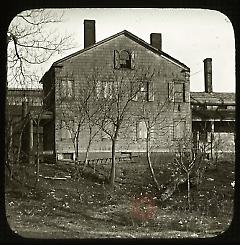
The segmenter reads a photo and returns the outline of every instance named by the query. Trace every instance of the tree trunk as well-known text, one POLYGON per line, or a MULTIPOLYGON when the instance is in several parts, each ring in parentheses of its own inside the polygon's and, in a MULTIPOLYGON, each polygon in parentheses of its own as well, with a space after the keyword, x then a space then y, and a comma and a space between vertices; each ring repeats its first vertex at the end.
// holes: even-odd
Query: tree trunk
POLYGON ((158 191, 160 191, 159 183, 158 182, 156 178, 154 170, 152 165, 149 146, 149 136, 147 136, 146 143, 147 159, 148 164, 150 171, 152 177, 155 185, 158 191))
POLYGON ((75 151, 76 155, 75 160, 75 164, 78 164, 79 158, 79 129, 76 136, 76 147, 75 151))
POLYGON ((37 185, 37 184, 39 181, 40 168, 39 163, 39 143, 40 145, 39 140, 40 142, 39 137, 39 121, 38 119, 37 125, 36 132, 37 130, 36 134, 37 138, 37 147, 36 162, 36 174, 35 189, 37 185))
POLYGON ((89 139, 87 147, 85 154, 84 164, 83 169, 84 170, 87 165, 89 153, 90 148, 92 140, 92 131, 90 127, 90 132, 89 139))
POLYGON ((187 172, 187 193, 188 207, 189 211, 190 209, 190 204, 191 206, 190 199, 190 172, 187 172))
POLYGON ((11 180, 13 176, 13 163, 12 159, 14 152, 13 153, 12 143, 13 139, 12 132, 12 125, 9 121, 10 125, 9 128, 9 132, 7 129, 6 136, 6 149, 7 147, 6 151, 7 153, 6 166, 9 171, 9 174, 11 180))
POLYGON ((91 143, 91 141, 89 141, 87 147, 85 154, 84 162, 83 171, 87 165, 88 161, 89 152, 91 143))
POLYGON ((116 173, 116 166, 115 151, 116 143, 116 139, 113 139, 112 142, 112 162, 110 176, 110 185, 113 187, 115 183, 116 173))
POLYGON ((16 165, 18 166, 19 165, 20 157, 21 150, 22 146, 22 137, 24 129, 26 125, 26 122, 25 122, 22 129, 21 130, 19 138, 19 145, 18 149, 17 158, 16 165))
MULTIPOLYGON (((146 146, 147 158, 148 166, 152 177, 156 188, 157 188, 158 191, 160 191, 159 183, 158 182, 153 168, 151 159, 150 146, 150 134, 148 131, 147 133, 146 146)), ((148 130, 149 132, 149 129, 148 130)))

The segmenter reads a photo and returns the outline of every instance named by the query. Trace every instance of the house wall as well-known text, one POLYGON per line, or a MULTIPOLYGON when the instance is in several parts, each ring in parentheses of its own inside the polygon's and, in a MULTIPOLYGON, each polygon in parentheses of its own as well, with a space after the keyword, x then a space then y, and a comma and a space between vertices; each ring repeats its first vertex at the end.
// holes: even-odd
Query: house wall
MULTIPOLYGON (((154 74, 151 79, 154 83, 155 97, 163 103, 168 99, 169 83, 178 80, 184 81, 186 94, 186 102, 180 103, 171 103, 169 110, 162 113, 165 119, 160 128, 165 128, 166 134, 160 137, 158 147, 154 150, 166 152, 171 151, 172 144, 174 144, 173 137, 173 121, 179 119, 185 120, 187 130, 191 132, 191 123, 189 93, 189 80, 185 78, 184 72, 182 72, 183 68, 160 56, 147 49, 136 42, 123 35, 111 40, 68 59, 61 63, 62 67, 55 69, 55 101, 56 105, 55 110, 55 134, 56 152, 60 154, 74 151, 71 139, 62 139, 61 120, 61 107, 64 103, 61 98, 62 79, 67 77, 74 80, 74 95, 76 99, 80 94, 80 84, 85 83, 86 79, 89 79, 90 74, 97 75, 97 79, 104 79, 111 76, 114 66, 114 50, 119 50, 126 49, 131 52, 134 51, 135 57, 135 67, 132 71, 120 70, 119 73, 132 72, 142 73, 146 71, 154 74)), ((119 151, 127 150, 137 152, 141 152, 145 150, 144 142, 136 140, 135 123, 136 116, 130 116, 132 126, 119 137, 116 150, 119 151)), ((111 141, 107 139, 102 139, 100 134, 95 140, 91 147, 91 152, 110 152, 111 148, 111 141)), ((80 149, 83 150, 86 148, 87 138, 87 133, 83 132, 80 137, 80 149)), ((138 110, 139 102, 132 101, 130 112, 138 110)), ((71 104, 74 108, 74 100, 71 104)), ((156 104, 155 101, 149 103, 156 104)))
POLYGON ((43 148, 44 160, 49 161, 51 161, 55 159, 55 69, 51 68, 44 76, 41 81, 43 85, 43 91, 44 109, 48 111, 53 113, 53 119, 49 120, 49 121, 44 123, 43 126, 43 148))

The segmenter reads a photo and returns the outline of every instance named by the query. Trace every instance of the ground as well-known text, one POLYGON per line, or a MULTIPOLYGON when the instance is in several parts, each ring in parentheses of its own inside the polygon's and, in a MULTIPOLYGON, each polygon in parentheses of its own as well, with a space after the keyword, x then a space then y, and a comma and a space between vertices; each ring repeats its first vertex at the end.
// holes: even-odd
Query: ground
MULTIPOLYGON (((137 162, 133 163, 125 162, 118 165, 125 165, 124 170, 117 172, 119 177, 113 190, 109 186, 104 180, 104 175, 100 175, 97 169, 87 168, 79 179, 75 179, 76 168, 72 165, 62 163, 57 165, 41 163, 40 170, 41 175, 36 189, 31 188, 27 185, 23 186, 15 181, 7 182, 5 198, 6 214, 9 226, 14 232, 23 237, 47 238, 150 238, 203 237, 211 237, 220 234, 226 230, 231 223, 233 210, 234 172, 234 162, 220 161, 215 168, 208 169, 203 176, 203 183, 197 188, 192 186, 191 193, 191 209, 187 210, 187 189, 183 186, 170 198, 162 203, 159 199, 159 194, 152 185, 151 177, 147 167, 140 172, 137 162), (128 163, 130 167, 126 169, 128 163)), ((161 184, 166 184, 170 177, 172 172, 170 163, 162 163, 158 171, 158 179, 161 184)), ((29 184, 31 178, 30 174, 27 178, 29 184)), ((27 170, 31 172, 31 166, 27 170)))

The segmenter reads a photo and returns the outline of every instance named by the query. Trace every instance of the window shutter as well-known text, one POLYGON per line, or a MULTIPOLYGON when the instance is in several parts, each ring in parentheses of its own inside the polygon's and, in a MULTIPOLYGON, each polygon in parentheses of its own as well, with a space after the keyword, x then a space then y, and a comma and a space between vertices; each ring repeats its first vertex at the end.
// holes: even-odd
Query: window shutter
POLYGON ((130 90, 131 88, 131 93, 130 94, 131 98, 133 101, 137 101, 138 99, 138 95, 137 97, 138 91, 136 87, 135 88, 136 84, 135 82, 131 82, 131 86, 130 90))
POLYGON ((101 81, 97 81, 96 84, 96 97, 99 98, 101 97, 102 89, 102 85, 101 81))
POLYGON ((171 102, 174 102, 174 81, 173 83, 172 81, 168 83, 168 97, 171 102))
POLYGON ((67 97, 69 98, 73 97, 73 80, 68 80, 67 83, 67 97))
POLYGON ((114 68, 119 69, 120 67, 120 56, 118 51, 116 50, 114 50, 114 68))
POLYGON ((102 82, 102 88, 103 96, 104 98, 108 98, 109 92, 109 86, 108 82, 102 82))
POLYGON ((134 69, 135 67, 135 53, 136 52, 132 51, 131 56, 131 69, 134 69))
POLYGON ((154 84, 152 81, 148 83, 148 101, 154 101, 154 84))
POLYGON ((189 88, 185 82, 184 84, 184 88, 183 86, 184 91, 182 92, 184 92, 184 96, 185 102, 190 102, 190 93, 189 88))

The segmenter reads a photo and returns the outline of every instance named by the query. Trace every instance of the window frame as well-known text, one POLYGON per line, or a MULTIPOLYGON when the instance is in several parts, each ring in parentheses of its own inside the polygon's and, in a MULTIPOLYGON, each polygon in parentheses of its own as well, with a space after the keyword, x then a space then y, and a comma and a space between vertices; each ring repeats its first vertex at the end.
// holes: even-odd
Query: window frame
POLYGON ((149 102, 154 101, 154 94, 153 81, 141 81, 142 85, 140 86, 140 90, 135 92, 137 93, 133 97, 133 90, 132 86, 138 83, 135 82, 131 82, 131 94, 132 100, 137 101, 144 101, 149 102), (141 89, 144 88, 144 91, 141 89), (143 93, 145 93, 144 95, 143 97, 143 93), (145 88, 144 86, 145 84, 145 88))
POLYGON ((174 98, 174 102, 177 103, 181 103, 185 102, 185 85, 183 81, 174 81, 174 96, 173 94, 174 98), (178 85, 182 85, 182 91, 180 91, 176 90, 176 86, 178 85), (176 96, 176 95, 180 95, 181 96, 176 96))
POLYGON ((139 119, 138 121, 137 119, 136 126, 136 137, 137 141, 141 140, 142 141, 146 141, 147 139, 147 126, 145 120, 146 119, 139 119), (141 136, 140 138, 140 131, 141 131, 144 130, 143 128, 140 130, 140 124, 144 125, 145 128, 145 132, 142 133, 144 137, 141 136))
POLYGON ((61 121, 60 123, 61 127, 60 125, 61 129, 60 127, 61 140, 64 141, 62 140, 67 140, 72 139, 72 137, 71 133, 69 129, 66 125, 67 125, 66 121, 62 120, 61 121))
POLYGON ((120 69, 131 69, 131 54, 126 50, 121 50, 119 53, 119 61, 120 69), (124 57, 120 56, 124 54, 127 55, 128 59, 126 58, 122 58, 124 57))
POLYGON ((125 49, 121 49, 123 50, 114 50, 114 68, 117 69, 134 69, 135 67, 135 53, 136 52, 125 49), (127 55, 129 59, 125 59, 122 56, 121 58, 121 53, 124 53, 122 52, 126 52, 127 55), (125 66, 124 64, 124 59, 126 62, 125 66))
POLYGON ((95 92, 97 99, 112 99, 114 96, 114 81, 97 81, 95 89, 95 92))
POLYGON ((70 78, 62 78, 61 81, 61 94, 62 99, 74 99, 74 86, 75 80, 70 78), (72 92, 70 93, 69 94, 69 89, 72 92), (71 84, 71 86, 68 85, 71 84))

